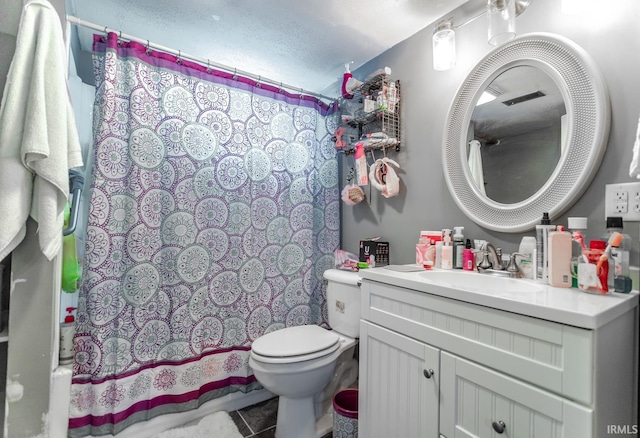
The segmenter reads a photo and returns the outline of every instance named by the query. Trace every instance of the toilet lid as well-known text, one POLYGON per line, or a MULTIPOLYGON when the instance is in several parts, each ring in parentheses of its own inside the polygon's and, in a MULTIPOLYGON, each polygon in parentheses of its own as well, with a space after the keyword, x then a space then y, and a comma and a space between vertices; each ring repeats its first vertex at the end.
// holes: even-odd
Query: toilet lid
POLYGON ((264 335, 255 340, 252 345, 252 350, 259 355, 266 357, 280 357, 280 358, 306 355, 326 350, 338 344, 340 338, 337 334, 329 330, 324 329, 316 325, 306 325, 302 326, 290 327, 275 331, 264 335))

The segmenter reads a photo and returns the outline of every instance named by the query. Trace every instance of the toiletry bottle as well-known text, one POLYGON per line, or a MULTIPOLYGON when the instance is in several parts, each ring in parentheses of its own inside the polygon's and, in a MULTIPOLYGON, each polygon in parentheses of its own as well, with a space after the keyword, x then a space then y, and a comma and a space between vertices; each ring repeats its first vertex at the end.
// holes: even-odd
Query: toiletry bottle
POLYGON ((631 239, 629 235, 623 233, 623 219, 620 217, 607 217, 606 222, 606 232, 604 238, 607 242, 612 233, 617 232, 623 235, 622 243, 617 247, 612 247, 611 252, 611 257, 614 261, 614 288, 615 292, 627 293, 631 291, 631 283, 629 267, 629 255, 631 247, 631 239))
POLYGON ((427 259, 427 252, 429 248, 429 239, 426 235, 427 231, 421 231, 419 239, 416 245, 416 259, 415 263, 419 265, 423 264, 427 259))
POLYGON ((465 228, 461 226, 458 226, 453 228, 455 231, 453 237, 453 268, 458 269, 463 269, 463 252, 465 248, 465 244, 464 237, 461 231, 465 228))
POLYGON ((451 229, 443 229, 443 245, 441 251, 442 255, 441 266, 442 269, 452 269, 453 265, 453 248, 451 242, 451 229))
POLYGON ((472 271, 475 269, 475 256, 471 247, 471 243, 470 239, 466 239, 465 249, 463 251, 463 270, 472 271))
POLYGON ((396 84, 393 80, 389 83, 388 94, 388 112, 390 113, 394 113, 397 102, 397 91, 396 84))
POLYGON ((376 102, 375 102, 373 98, 369 95, 370 96, 366 96, 363 102, 363 109, 365 113, 370 113, 374 111, 375 111, 376 102))
POLYGON ((390 67, 386 66, 383 68, 377 69, 377 70, 371 73, 367 76, 365 80, 367 81, 378 80, 385 77, 390 76, 392 71, 390 67))
POLYGON ((64 323, 60 323, 60 336, 59 359, 59 364, 63 365, 72 363, 74 356, 73 339, 75 331, 75 319, 73 313, 76 309, 75 307, 66 307, 67 315, 65 316, 64 323))
POLYGON ((555 226, 551 225, 548 212, 544 212, 540 224, 536 226, 536 274, 535 279, 540 282, 544 283, 548 283, 548 233, 554 230, 555 226))
POLYGON ((536 252, 536 238, 532 236, 524 236, 521 240, 518 252, 521 256, 518 261, 518 265, 522 273, 523 278, 532 279, 534 278, 534 272, 536 252))
POLYGON ((548 234, 548 281, 551 286, 567 288, 571 287, 572 282, 571 267, 571 248, 572 244, 571 233, 563 231, 550 231, 548 234))
POLYGON ((378 110, 386 111, 388 109, 387 106, 387 101, 386 97, 383 92, 384 91, 379 91, 378 94, 376 101, 378 110))
POLYGON ((587 229, 587 217, 568 217, 568 230, 572 236, 572 255, 571 259, 572 271, 572 287, 576 288, 578 287, 577 278, 577 265, 582 254, 582 246, 585 242, 587 229))
POLYGON ((435 267, 439 269, 440 268, 442 268, 442 253, 443 243, 441 240, 435 242, 435 267))
POLYGON ((441 235, 441 231, 421 231, 421 238, 425 241, 428 246, 425 255, 425 259, 432 262, 432 266, 436 267, 437 260, 436 249, 436 241, 440 241, 442 237, 441 235))

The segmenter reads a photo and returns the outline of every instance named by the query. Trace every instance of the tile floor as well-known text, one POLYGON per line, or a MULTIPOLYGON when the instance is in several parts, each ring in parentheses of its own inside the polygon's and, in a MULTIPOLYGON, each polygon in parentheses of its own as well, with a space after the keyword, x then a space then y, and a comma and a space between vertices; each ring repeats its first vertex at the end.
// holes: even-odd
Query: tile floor
MULTIPOLYGON (((271 438, 275 437, 275 430, 277 414, 278 398, 276 397, 265 401, 236 411, 228 412, 234 421, 243 437, 260 438, 271 438)), ((322 438, 332 438, 332 433, 329 433, 322 438)))

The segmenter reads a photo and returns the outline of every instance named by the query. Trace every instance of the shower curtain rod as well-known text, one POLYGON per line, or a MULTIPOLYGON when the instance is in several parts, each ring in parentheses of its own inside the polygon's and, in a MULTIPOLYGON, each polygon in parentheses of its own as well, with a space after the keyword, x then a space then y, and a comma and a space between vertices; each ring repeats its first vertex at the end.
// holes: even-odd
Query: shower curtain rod
POLYGON ((207 59, 184 53, 155 43, 149 42, 149 40, 138 38, 113 29, 83 20, 71 15, 66 15, 66 19, 70 23, 98 31, 106 33, 110 31, 118 33, 119 37, 130 41, 134 41, 154 49, 172 54, 181 58, 185 58, 208 66, 250 78, 262 83, 268 83, 272 85, 315 97, 321 99, 325 99, 331 102, 336 100, 336 97, 331 97, 305 90, 301 88, 290 85, 244 71, 211 61, 207 59))

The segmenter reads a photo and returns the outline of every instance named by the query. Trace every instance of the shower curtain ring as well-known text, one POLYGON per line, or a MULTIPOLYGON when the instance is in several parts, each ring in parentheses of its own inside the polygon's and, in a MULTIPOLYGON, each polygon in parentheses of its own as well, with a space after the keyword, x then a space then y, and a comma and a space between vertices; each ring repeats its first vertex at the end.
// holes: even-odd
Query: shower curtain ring
POLYGON ((237 72, 237 68, 234 68, 233 80, 237 80, 238 78, 237 72))
POLYGON ((210 65, 210 61, 211 60, 207 59, 207 67, 206 72, 210 74, 212 70, 211 69, 210 65))
POLYGON ((283 87, 283 83, 281 82, 280 82, 279 93, 284 93, 283 87))
POLYGON ((259 74, 258 79, 255 85, 255 86, 259 88, 261 87, 261 77, 259 74))
POLYGON ((182 64, 181 52, 179 49, 179 53, 177 58, 176 63, 180 65, 182 64))
POLYGON ((146 49, 145 51, 147 55, 151 55, 150 43, 148 39, 147 42, 146 49))

